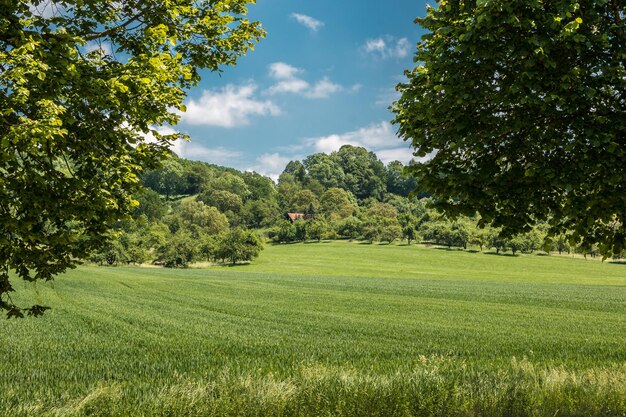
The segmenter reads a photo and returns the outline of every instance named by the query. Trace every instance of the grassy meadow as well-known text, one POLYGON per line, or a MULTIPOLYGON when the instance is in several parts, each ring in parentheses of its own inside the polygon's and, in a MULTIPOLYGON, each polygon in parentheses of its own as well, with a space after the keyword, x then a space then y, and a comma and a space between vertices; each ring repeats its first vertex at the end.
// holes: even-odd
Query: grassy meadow
POLYGON ((261 257, 248 266, 178 269, 82 266, 49 284, 16 283, 20 302, 40 302, 54 308, 39 319, 0 320, 0 415, 5 416, 226 416, 366 416, 626 416, 626 265, 556 256, 523 255, 515 257, 413 246, 360 244, 356 242, 319 243, 267 246, 261 257))

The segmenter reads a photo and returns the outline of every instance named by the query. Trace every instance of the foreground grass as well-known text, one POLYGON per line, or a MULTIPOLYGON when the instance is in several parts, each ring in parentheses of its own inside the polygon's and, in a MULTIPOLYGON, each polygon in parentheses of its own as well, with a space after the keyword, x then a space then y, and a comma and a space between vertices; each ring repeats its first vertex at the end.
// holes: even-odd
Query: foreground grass
MULTIPOLYGON (((508 257, 424 248, 338 242, 268 247, 253 265, 176 271, 160 269, 84 267, 60 277, 54 284, 36 287, 40 300, 54 309, 39 320, 0 321, 3 340, 0 346, 0 415, 201 415, 386 415, 539 416, 545 415, 626 416, 626 266, 575 259, 532 256, 508 257)), ((22 293, 36 291, 27 285, 22 293)))

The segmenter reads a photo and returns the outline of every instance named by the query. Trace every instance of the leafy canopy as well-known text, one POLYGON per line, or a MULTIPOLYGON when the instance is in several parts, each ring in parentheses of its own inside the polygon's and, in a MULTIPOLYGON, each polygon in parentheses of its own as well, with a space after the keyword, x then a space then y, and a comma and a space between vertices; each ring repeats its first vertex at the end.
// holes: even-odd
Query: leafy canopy
POLYGON ((406 72, 408 80, 397 87, 402 96, 393 106, 400 136, 412 142, 417 156, 433 156, 428 162, 410 167, 421 184, 439 198, 437 206, 454 215, 461 213, 471 215, 478 209, 484 222, 503 227, 503 232, 509 235, 529 230, 536 221, 548 220, 552 236, 568 230, 571 240, 590 248, 597 241, 606 255, 621 252, 626 243, 626 67, 625 2, 618 0, 559 0, 461 1, 442 1, 416 21, 429 31, 418 45, 414 69, 406 72))
POLYGON ((245 20, 246 6, 255 0, 132 0, 128 1, 94 0, 35 1, 3 1, 0 10, 0 218, 0 307, 12 316, 42 313, 43 307, 37 306, 24 310, 17 307, 9 296, 13 289, 8 277, 11 270, 25 280, 47 280, 69 268, 103 242, 110 224, 128 213, 136 203, 131 196, 139 186, 138 176, 143 169, 153 167, 167 152, 169 144, 183 135, 160 134, 157 127, 178 122, 186 90, 200 81, 200 70, 220 71, 222 65, 232 65, 264 35, 259 23, 245 20))

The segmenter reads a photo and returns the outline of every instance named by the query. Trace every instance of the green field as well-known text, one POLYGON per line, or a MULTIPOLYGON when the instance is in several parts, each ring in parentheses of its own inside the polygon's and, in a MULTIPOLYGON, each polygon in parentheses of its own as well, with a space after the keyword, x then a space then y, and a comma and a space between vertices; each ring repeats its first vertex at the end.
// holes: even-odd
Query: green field
POLYGON ((317 415, 594 416, 626 416, 626 265, 548 255, 500 256, 423 247, 337 242, 270 246, 251 265, 187 269, 81 267, 46 285, 17 284, 19 302, 41 302, 54 308, 39 319, 0 320, 0 416, 89 415, 203 416, 214 415, 317 415))

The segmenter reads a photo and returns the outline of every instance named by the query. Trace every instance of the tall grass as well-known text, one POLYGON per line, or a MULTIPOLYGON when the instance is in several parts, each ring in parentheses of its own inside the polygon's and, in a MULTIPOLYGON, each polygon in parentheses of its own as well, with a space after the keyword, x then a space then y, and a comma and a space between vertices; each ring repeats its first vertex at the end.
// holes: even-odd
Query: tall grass
POLYGON ((186 380, 182 378, 168 386, 154 387, 141 397, 133 396, 132 388, 119 384, 97 386, 84 396, 68 399, 64 404, 50 408, 44 403, 18 404, 12 411, 14 416, 110 416, 133 415, 156 416, 321 416, 521 416, 622 416, 626 411, 626 368, 606 369, 591 369, 573 372, 560 367, 550 368, 537 367, 527 360, 513 360, 509 365, 494 372, 442 357, 422 358, 420 365, 408 370, 385 375, 368 373, 354 368, 304 365, 296 369, 292 377, 281 379, 272 374, 234 374, 226 370, 210 380, 186 380))

